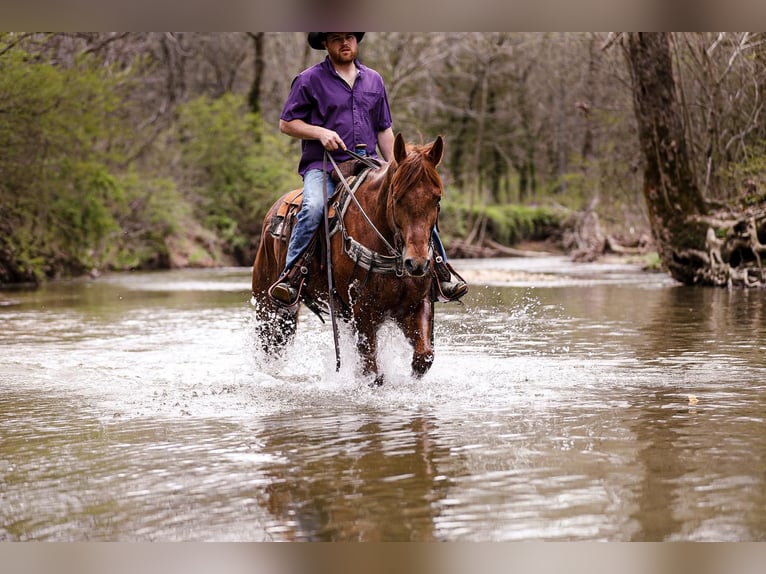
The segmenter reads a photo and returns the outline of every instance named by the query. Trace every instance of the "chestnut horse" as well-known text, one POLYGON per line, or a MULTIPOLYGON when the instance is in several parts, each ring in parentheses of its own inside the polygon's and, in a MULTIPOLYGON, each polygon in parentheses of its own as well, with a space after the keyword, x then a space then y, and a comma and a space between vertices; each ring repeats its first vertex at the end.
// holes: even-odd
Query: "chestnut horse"
MULTIPOLYGON (((407 145, 399 133, 395 139, 393 161, 369 172, 353 194, 343 194, 344 183, 339 184, 334 195, 337 223, 330 240, 335 314, 351 323, 356 335, 357 349, 363 361, 363 373, 375 375, 375 384, 384 382, 377 365, 377 333, 383 322, 391 318, 400 328, 413 348, 411 366, 414 375, 421 376, 429 370, 434 359, 433 342, 434 311, 431 290, 433 277, 431 233, 436 224, 443 187, 436 169, 443 155, 444 142, 441 136, 428 145, 407 145)), ((294 336, 299 305, 284 307, 271 299, 267 292, 283 270, 287 249, 287 241, 273 232, 273 219, 289 193, 275 203, 265 217, 260 243, 253 266, 252 289, 260 338, 263 349, 268 352, 280 350, 294 336)), ((316 301, 327 303, 329 298, 326 258, 317 251, 308 266, 308 273, 300 298, 316 311, 316 301)))

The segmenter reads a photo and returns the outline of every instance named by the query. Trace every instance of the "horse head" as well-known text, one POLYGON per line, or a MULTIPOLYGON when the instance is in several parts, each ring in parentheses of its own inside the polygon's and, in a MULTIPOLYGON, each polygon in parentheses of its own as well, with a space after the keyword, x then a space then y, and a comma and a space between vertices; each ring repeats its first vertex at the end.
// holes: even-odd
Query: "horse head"
POLYGON ((390 182, 387 204, 387 214, 389 225, 394 233, 398 248, 401 252, 404 271, 410 276, 419 277, 423 276, 429 271, 431 234, 436 223, 443 190, 441 179, 436 170, 443 156, 444 144, 442 136, 438 136, 432 144, 407 146, 401 134, 397 134, 394 145, 393 172, 390 182))

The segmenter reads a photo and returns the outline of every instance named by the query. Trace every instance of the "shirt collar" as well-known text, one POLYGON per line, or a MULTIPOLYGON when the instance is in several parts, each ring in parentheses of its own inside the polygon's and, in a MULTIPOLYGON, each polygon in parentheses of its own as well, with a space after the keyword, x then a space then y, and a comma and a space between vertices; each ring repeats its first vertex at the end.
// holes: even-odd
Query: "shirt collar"
MULTIPOLYGON (((335 75, 339 75, 338 74, 333 65, 328 54, 324 60, 323 64, 326 68, 330 72, 335 75)), ((355 58, 354 63, 357 70, 358 75, 362 75, 365 68, 361 63, 358 58, 355 58)))

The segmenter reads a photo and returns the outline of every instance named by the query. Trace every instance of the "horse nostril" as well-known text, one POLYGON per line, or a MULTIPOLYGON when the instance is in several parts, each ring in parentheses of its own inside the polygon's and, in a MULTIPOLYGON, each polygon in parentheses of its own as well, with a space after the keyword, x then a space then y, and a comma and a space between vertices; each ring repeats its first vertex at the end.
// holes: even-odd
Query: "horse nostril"
POLYGON ((404 265, 405 271, 408 275, 416 277, 421 277, 427 273, 429 266, 430 261, 427 259, 420 261, 414 258, 406 258, 404 261, 404 265))

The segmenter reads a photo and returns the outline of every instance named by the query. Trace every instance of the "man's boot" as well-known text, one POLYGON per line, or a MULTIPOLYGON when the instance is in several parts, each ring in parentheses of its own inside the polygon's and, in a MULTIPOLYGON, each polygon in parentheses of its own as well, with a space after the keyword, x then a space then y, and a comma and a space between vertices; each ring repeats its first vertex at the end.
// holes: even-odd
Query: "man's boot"
POLYGON ((437 279, 439 284, 438 289, 442 298, 448 301, 457 301, 467 293, 468 287, 465 281, 463 281, 450 265, 443 260, 439 255, 434 260, 434 267, 437 279), (453 273, 456 275, 455 279, 451 278, 453 273))
POLYGON ((281 276, 277 283, 272 286, 269 291, 269 295, 278 303, 287 306, 291 306, 297 302, 301 289, 303 283, 308 272, 308 268, 299 261, 286 273, 281 276))

